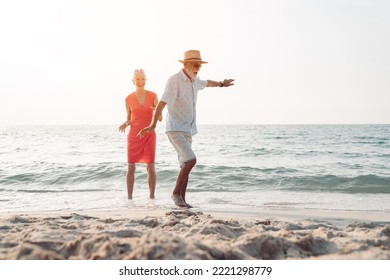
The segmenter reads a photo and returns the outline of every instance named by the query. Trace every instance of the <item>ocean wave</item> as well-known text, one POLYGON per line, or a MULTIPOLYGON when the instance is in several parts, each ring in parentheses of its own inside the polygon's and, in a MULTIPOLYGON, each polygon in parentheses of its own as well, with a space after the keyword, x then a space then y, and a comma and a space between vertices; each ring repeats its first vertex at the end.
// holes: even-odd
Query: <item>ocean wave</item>
MULTIPOLYGON (((308 175, 301 170, 283 167, 267 168, 259 168, 247 166, 210 166, 198 164, 189 175, 193 191, 210 191, 214 192, 256 190, 281 190, 301 192, 322 192, 390 194, 390 177, 370 174, 355 176, 339 176, 331 174, 324 174, 308 175)), ((3 170, 0 177, 0 191, 6 187, 18 186, 18 191, 33 192, 70 191, 86 189, 81 185, 88 185, 87 190, 94 191, 90 188, 98 190, 95 186, 124 184, 126 171, 126 164, 115 162, 103 162, 105 163, 71 165, 67 164, 39 163, 30 166, 32 170, 10 174, 3 170), (71 188, 64 188, 60 186, 71 186, 71 188), (40 186, 37 189, 31 186, 40 186)), ((162 166, 156 169, 157 175, 157 185, 171 187, 175 184, 179 169, 166 166, 162 166)), ((147 184, 147 173, 141 165, 136 173, 136 183, 147 184)), ((28 166, 18 167, 26 170, 28 166)))
POLYGON ((193 172, 192 178, 196 177, 192 183, 198 191, 202 191, 211 190, 216 192, 223 191, 270 190, 282 190, 300 192, 308 192, 347 193, 356 194, 360 193, 375 194, 390 194, 390 177, 374 175, 371 174, 347 177, 332 175, 308 175, 302 176, 301 172, 295 169, 290 169, 281 167, 275 168, 262 169, 250 167, 245 167, 235 168, 218 166, 216 167, 203 167, 199 170, 193 172))
POLYGON ((3 171, 0 180, 0 186, 19 185, 38 184, 42 186, 61 185, 71 185, 89 182, 95 182, 113 180, 124 177, 126 165, 114 162, 107 162, 92 164, 81 164, 73 165, 56 163, 38 162, 32 163, 34 164, 14 166, 14 170, 8 171, 10 172, 3 171))
POLYGON ((291 178, 283 184, 283 189, 297 191, 310 191, 333 192, 357 194, 359 193, 374 194, 390 194, 390 177, 385 177, 374 175, 361 175, 353 177, 343 177, 332 175, 323 175, 321 176, 311 176, 291 178))

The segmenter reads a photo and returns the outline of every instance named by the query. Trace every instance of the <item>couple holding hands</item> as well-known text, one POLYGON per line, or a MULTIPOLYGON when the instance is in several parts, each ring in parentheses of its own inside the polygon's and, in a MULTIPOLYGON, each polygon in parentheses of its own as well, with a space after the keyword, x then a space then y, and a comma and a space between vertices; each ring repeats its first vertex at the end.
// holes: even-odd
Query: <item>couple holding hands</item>
POLYGON ((160 101, 155 93, 145 89, 146 79, 145 71, 141 69, 134 70, 133 77, 133 82, 136 87, 136 91, 130 94, 125 100, 127 119, 119 128, 123 133, 127 126, 131 126, 127 139, 127 147, 128 169, 126 177, 128 199, 132 201, 133 187, 134 187, 136 163, 145 163, 148 175, 150 199, 155 199, 156 177, 155 165, 156 143, 155 127, 158 121, 162 121, 162 112, 166 106, 168 110, 166 121, 166 135, 179 156, 180 169, 172 195, 173 202, 180 207, 192 208, 186 201, 186 192, 190 173, 196 162, 196 156, 192 149, 192 136, 197 133, 196 120, 196 103, 198 91, 208 87, 228 87, 233 85, 233 79, 226 79, 222 81, 202 80, 198 77, 198 73, 204 63, 198 50, 189 50, 184 53, 183 60, 179 60, 183 65, 182 69, 168 79, 165 89, 160 101))

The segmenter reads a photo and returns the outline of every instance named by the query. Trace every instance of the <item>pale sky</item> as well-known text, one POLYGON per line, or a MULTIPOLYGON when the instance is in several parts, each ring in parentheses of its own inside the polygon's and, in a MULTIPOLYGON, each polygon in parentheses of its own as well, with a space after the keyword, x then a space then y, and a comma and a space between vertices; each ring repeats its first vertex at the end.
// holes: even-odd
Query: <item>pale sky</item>
POLYGON ((200 79, 222 80, 226 78, 236 78, 236 85, 230 88, 208 88, 198 93, 198 124, 279 124, 390 123, 390 0, 305 0, 301 1, 241 0, 141 0, 137 1, 97 0, 0 0, 0 125, 45 124, 121 124, 126 118, 124 98, 135 89, 131 81, 133 68, 144 68, 148 78, 146 88, 157 93, 161 97, 167 79, 182 68, 178 61, 188 49, 200 49, 203 59, 209 62, 199 73, 200 79))

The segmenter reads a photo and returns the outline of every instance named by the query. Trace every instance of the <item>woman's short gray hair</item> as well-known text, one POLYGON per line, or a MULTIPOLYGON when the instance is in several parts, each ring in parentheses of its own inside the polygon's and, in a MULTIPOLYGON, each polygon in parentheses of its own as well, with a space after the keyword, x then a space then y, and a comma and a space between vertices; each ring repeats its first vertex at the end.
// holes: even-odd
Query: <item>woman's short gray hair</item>
POLYGON ((143 68, 139 68, 141 69, 134 69, 133 74, 133 79, 134 79, 136 74, 140 73, 145 75, 146 76, 145 72, 143 68))

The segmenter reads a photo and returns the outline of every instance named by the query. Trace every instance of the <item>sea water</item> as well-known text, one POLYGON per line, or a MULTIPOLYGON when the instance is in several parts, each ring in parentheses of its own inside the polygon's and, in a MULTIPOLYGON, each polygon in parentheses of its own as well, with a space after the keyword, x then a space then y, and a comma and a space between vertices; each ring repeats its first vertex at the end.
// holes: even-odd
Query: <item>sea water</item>
MULTIPOLYGON (((197 164, 191 172, 186 201, 202 209, 237 210, 242 208, 265 209, 306 209, 371 211, 390 212, 390 125, 199 125, 199 133, 193 137, 193 148, 197 157, 197 164)), ((48 211, 63 210, 72 211, 95 210, 142 210, 148 203, 148 187, 145 164, 137 164, 136 179, 133 196, 136 207, 128 207, 125 178, 127 169, 126 134, 118 132, 118 126, 0 126, 0 212, 25 211, 48 211)), ((157 148, 156 163, 157 181, 155 207, 169 208, 174 205, 170 198, 179 169, 177 156, 165 134, 163 125, 159 124, 157 131, 157 148)))

